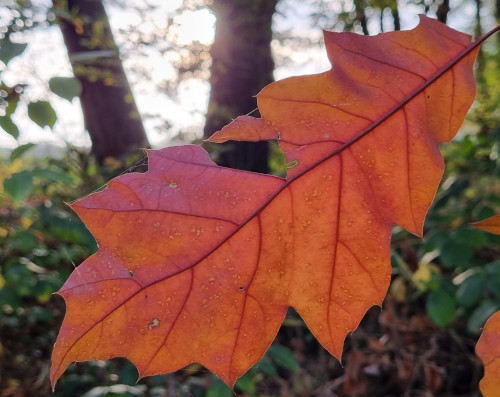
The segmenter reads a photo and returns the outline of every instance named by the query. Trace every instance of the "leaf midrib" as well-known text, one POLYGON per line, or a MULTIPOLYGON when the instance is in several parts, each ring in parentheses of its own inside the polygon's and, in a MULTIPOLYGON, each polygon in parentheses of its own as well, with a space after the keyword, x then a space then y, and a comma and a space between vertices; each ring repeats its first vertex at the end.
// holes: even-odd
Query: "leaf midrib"
POLYGON ((216 251, 254 218, 260 214, 277 196, 294 182, 312 169, 318 166, 334 156, 341 153, 387 120, 400 110, 448 71, 483 43, 487 39, 494 34, 500 31, 500 25, 481 36, 475 41, 470 44, 452 59, 443 65, 422 84, 411 92, 407 97, 376 120, 370 125, 331 152, 286 180, 281 187, 272 194, 251 214, 244 220, 218 244, 199 259, 192 264, 176 272, 170 274, 142 287, 114 308, 104 315, 93 325, 80 336, 67 350, 59 362, 63 362, 69 352, 79 340, 110 315, 119 307, 132 299, 145 289, 193 268, 203 261, 209 256, 216 251))

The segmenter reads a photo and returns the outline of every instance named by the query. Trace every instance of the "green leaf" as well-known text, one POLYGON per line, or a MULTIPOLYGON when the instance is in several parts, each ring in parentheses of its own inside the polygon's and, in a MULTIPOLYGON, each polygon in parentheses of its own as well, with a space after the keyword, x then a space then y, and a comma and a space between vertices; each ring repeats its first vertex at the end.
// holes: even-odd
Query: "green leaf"
POLYGON ((452 197, 460 197, 463 193, 470 185, 470 181, 465 178, 459 178, 451 184, 449 188, 445 190, 443 194, 438 198, 435 201, 433 205, 434 209, 438 209, 444 207, 447 203, 452 197))
POLYGON ((27 43, 15 43, 11 42, 9 38, 7 37, 0 40, 0 60, 6 65, 14 58, 20 55, 27 47, 27 43))
POLYGON ((16 109, 19 102, 19 96, 17 95, 11 95, 8 97, 7 104, 7 105, 5 109, 5 116, 9 117, 10 116, 14 113, 16 109))
POLYGON ((119 383, 124 384, 132 386, 137 384, 137 380, 139 376, 137 369, 131 362, 127 361, 128 362, 125 362, 123 366, 119 372, 119 383))
POLYGON ((300 367, 292 351, 288 348, 282 345, 278 344, 272 344, 268 350, 267 355, 272 359, 280 366, 289 370, 294 371, 298 371, 300 367))
POLYGON ((450 240, 450 234, 446 230, 435 229, 430 231, 425 235, 424 240, 424 246, 425 252, 429 252, 436 249, 440 249, 444 244, 450 240))
POLYGON ((478 303, 481 298, 483 292, 484 284, 484 277, 480 274, 473 274, 465 279, 462 283, 458 289, 456 293, 456 299, 458 304, 467 308, 472 307, 478 303))
POLYGON ((485 265, 484 269, 489 276, 500 277, 500 260, 496 260, 485 265))
POLYGON ((494 313, 499 309, 500 305, 498 301, 494 300, 485 300, 479 307, 474 310, 469 319, 467 324, 467 328, 469 332, 474 333, 478 333, 484 325, 488 319, 494 313))
POLYGON ((247 371, 244 375, 237 379, 236 383, 236 387, 247 393, 251 396, 255 395, 256 372, 253 366, 249 371, 247 371))
POLYGON ((19 130, 17 126, 12 122, 11 118, 6 116, 2 116, 1 118, 0 116, 0 127, 5 131, 16 139, 19 137, 19 130))
POLYGON ((441 289, 430 292, 428 298, 426 307, 428 316, 432 319, 432 321, 442 328, 446 327, 454 319, 456 310, 456 305, 454 300, 452 296, 447 292, 441 289))
MULTIPOLYGON (((22 306, 22 299, 20 295, 13 289, 13 285, 6 285, 0 290, 0 307, 4 308, 4 304, 10 306, 15 312, 18 308, 22 306)), ((0 324, 6 324, 2 320, 3 309, 0 313, 0 324)), ((16 317, 19 319, 19 317, 15 316, 16 317)))
POLYGON ((72 177, 62 172, 57 171, 48 169, 34 169, 31 173, 33 177, 35 177, 54 182, 59 182, 67 184, 71 184, 74 182, 72 177))
POLYGON ((457 241, 451 240, 446 243, 442 246, 440 255, 440 259, 443 265, 448 268, 457 267, 461 268, 465 268, 469 266, 473 255, 473 252, 470 246, 464 244, 457 241))
POLYGON ((492 293, 495 297, 500 298, 500 278, 496 277, 495 278, 487 279, 486 282, 486 287, 488 291, 492 293))
POLYGON ((11 162, 12 162, 18 158, 22 157, 23 155, 33 147, 36 145, 32 143, 26 143, 28 144, 21 145, 14 149, 11 153, 9 158, 11 162))
POLYGON ((495 215, 495 211, 494 209, 490 207, 485 205, 486 206, 481 206, 476 219, 485 219, 491 217, 495 215))
POLYGON ((5 192, 10 195, 15 202, 19 202, 29 195, 33 188, 33 178, 30 171, 22 171, 21 172, 13 174, 8 178, 4 180, 3 185, 5 192))
POLYGON ((31 119, 42 128, 48 125, 51 129, 55 123, 57 119, 56 113, 52 107, 49 102, 43 101, 39 101, 35 102, 31 102, 28 106, 28 114, 31 119))
POLYGON ((256 366, 256 368, 265 374, 271 376, 276 376, 278 375, 276 367, 274 366, 267 355, 260 360, 256 366))
POLYGON ((80 396, 85 397, 131 397, 138 396, 136 397, 144 396, 144 390, 145 386, 140 385, 132 386, 121 384, 117 384, 109 386, 97 386, 88 391, 80 396))
POLYGON ((231 389, 219 378, 214 375, 213 374, 210 388, 207 390, 206 397, 233 397, 233 393, 231 389))
POLYGON ((73 98, 79 96, 81 92, 82 88, 81 84, 79 80, 73 77, 54 77, 49 80, 49 87, 52 92, 61 97, 71 102, 73 98))
POLYGON ((488 240, 487 233, 479 229, 471 227, 464 227, 457 230, 452 233, 452 238, 458 242, 462 243, 474 248, 484 247, 488 245, 488 240))

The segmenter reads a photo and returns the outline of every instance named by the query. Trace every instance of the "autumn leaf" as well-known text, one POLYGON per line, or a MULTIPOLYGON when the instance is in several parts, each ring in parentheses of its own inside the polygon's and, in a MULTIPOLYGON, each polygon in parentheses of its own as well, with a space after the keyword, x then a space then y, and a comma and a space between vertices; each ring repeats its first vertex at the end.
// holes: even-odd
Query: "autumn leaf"
POLYGON ((474 223, 472 223, 472 225, 487 232, 495 234, 500 234, 500 215, 496 215, 482 221, 474 223))
POLYGON ((472 69, 479 42, 423 16, 413 31, 386 33, 370 38, 354 34, 325 32, 325 45, 334 68, 319 75, 290 78, 267 86, 257 97, 262 118, 240 117, 212 137, 210 141, 277 139, 291 165, 287 179, 217 167, 200 146, 183 146, 148 152, 149 172, 123 175, 110 182, 106 189, 71 204, 99 243, 99 251, 76 269, 59 292, 67 303, 67 312, 52 357, 51 381, 53 385, 70 362, 124 356, 136 365, 141 376, 170 372, 196 361, 203 364, 230 385, 261 358, 273 340, 289 306, 294 307, 323 346, 335 356, 340 357, 346 335, 356 328, 369 307, 381 304, 390 282, 390 236, 393 222, 421 236, 423 222, 444 170, 438 145, 453 138, 476 94, 472 69))
MULTIPOLYGON (((476 346, 476 353, 483 363, 485 371, 484 376, 480 383, 480 389, 484 397, 495 397, 499 394, 500 388, 500 311, 498 311, 489 318, 484 327, 476 346)), ((500 234, 500 215, 496 215, 479 222, 471 224, 478 228, 494 234, 500 234)))
POLYGON ((476 346, 476 354, 482 361, 484 365, 484 376, 480 383, 480 389, 484 397, 494 397, 498 396, 500 388, 500 311, 498 311, 492 315, 486 323, 476 346))

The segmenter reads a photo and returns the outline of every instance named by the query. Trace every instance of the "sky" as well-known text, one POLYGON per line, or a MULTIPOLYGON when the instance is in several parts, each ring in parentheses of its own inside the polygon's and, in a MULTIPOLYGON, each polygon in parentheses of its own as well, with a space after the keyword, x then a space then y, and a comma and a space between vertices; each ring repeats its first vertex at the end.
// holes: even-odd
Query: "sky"
MULTIPOLYGON (((73 76, 60 30, 56 26, 27 32, 23 38, 29 45, 23 55, 11 61, 7 69, 2 72, 2 79, 10 86, 21 81, 30 85, 26 93, 31 100, 48 100, 56 110, 58 120, 52 130, 48 127, 40 128, 29 119, 25 104, 19 106, 13 117, 21 132, 19 143, 35 142, 49 142, 62 145, 66 141, 78 146, 90 146, 90 141, 87 134, 83 132, 83 118, 78 98, 74 98, 72 103, 53 94, 48 88, 48 79, 57 76, 73 76)), ((203 112, 207 105, 209 86, 199 81, 194 81, 180 85, 178 96, 174 102, 154 88, 173 73, 170 63, 153 50, 148 55, 137 59, 124 59, 124 66, 128 73, 139 109, 142 114, 155 113, 161 118, 174 121, 176 131, 182 129, 199 129, 204 119, 198 115, 193 116, 193 111, 203 112), (151 79, 146 79, 133 75, 132 71, 138 61, 140 67, 148 69, 151 79)), ((178 43, 185 44, 195 40, 208 44, 213 42, 215 17, 206 10, 195 13, 188 12, 178 18, 178 43)), ((139 22, 140 18, 136 14, 119 9, 108 9, 111 24, 118 44, 127 40, 119 31, 139 22)), ((165 145, 170 139, 172 134, 158 131, 158 117, 154 120, 145 120, 145 127, 153 146, 165 145)), ((157 1, 161 6, 154 15, 153 22, 160 27, 165 23, 167 14, 180 5, 180 0, 157 1)), ((8 134, 0 130, 0 147, 16 148, 18 142, 8 134)), ((148 29, 154 29, 153 25, 137 25, 143 33, 147 33, 148 29)))
MULTIPOLYGON (((30 43, 25 53, 10 62, 8 68, 3 70, 1 77, 9 86, 21 81, 30 84, 26 94, 32 100, 49 100, 58 114, 58 120, 52 131, 49 127, 40 128, 29 119, 25 105, 18 108, 13 118, 21 131, 19 142, 0 130, 0 147, 14 148, 19 144, 30 142, 50 142, 61 146, 68 142, 74 145, 90 147, 90 140, 84 131, 81 107, 77 97, 71 103, 51 93, 48 87, 48 80, 55 76, 73 76, 61 34, 57 26, 28 32, 20 39, 30 43)), ((163 56, 152 47, 140 56, 135 56, 133 50, 125 51, 124 62, 139 110, 144 115, 153 113, 156 117, 143 119, 152 147, 160 147, 172 144, 172 138, 182 131, 193 137, 201 135, 210 87, 207 81, 193 79, 182 82, 178 88, 178 94, 174 99, 162 93, 156 88, 175 74, 168 56, 163 56), (141 73, 133 73, 138 69, 147 71, 147 79, 141 73), (165 119, 171 122, 171 127, 165 124, 165 119)), ((164 28, 169 14, 181 6, 182 0, 149 0, 159 6, 146 24, 141 24, 141 19, 134 11, 120 7, 107 7, 111 25, 118 45, 127 48, 127 37, 120 31, 138 31, 144 34, 153 33, 156 27, 164 28)), ((318 73, 330 68, 322 46, 298 50, 286 48, 275 39, 272 44, 273 51, 289 58, 289 62, 276 68, 274 79, 278 80, 292 75, 318 73)), ((187 11, 175 19, 178 25, 173 38, 181 46, 196 40, 208 45, 214 40, 215 18, 207 9, 196 11, 187 11)), ((304 2, 289 0, 274 17, 273 26, 278 31, 292 30, 294 34, 303 37, 313 36, 318 37, 321 33, 320 27, 312 28, 307 17, 310 10, 304 2)), ((452 0, 451 5, 454 12, 450 14, 449 25, 463 31, 470 30, 469 21, 474 19, 475 3, 452 0)), ((403 30, 413 28, 418 22, 418 13, 423 10, 412 4, 401 9, 401 22, 403 30)), ((376 33, 379 28, 377 21, 369 27, 370 31, 376 33)), ((350 0, 344 0, 344 7, 348 7, 350 0)), ((483 16, 487 24, 489 15, 483 16)))

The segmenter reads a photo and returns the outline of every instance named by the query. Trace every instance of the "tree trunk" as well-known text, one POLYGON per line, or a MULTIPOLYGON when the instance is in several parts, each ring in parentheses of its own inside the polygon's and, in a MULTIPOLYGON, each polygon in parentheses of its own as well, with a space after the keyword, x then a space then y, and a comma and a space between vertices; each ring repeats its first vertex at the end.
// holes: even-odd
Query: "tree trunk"
MULTIPOLYGON (((272 37, 271 23, 277 0, 215 0, 211 8, 217 17, 215 41, 211 49, 212 62, 210 83, 211 91, 204 133, 205 137, 209 137, 239 115, 250 113, 257 108, 255 96, 263 87, 273 81, 274 62, 272 58, 270 45, 272 37)), ((267 162, 269 151, 267 142, 230 142, 221 149, 218 163, 223 166, 265 173, 269 171, 267 162)))
POLYGON ((145 147, 150 147, 145 131, 120 59, 118 51, 112 35, 107 15, 101 0, 67 0, 67 10, 73 18, 67 19, 61 18, 60 25, 64 40, 75 76, 79 79, 82 85, 82 90, 80 98, 83 112, 85 125, 92 141, 92 150, 100 164, 108 156, 119 157, 145 147))
POLYGON ((398 4, 397 0, 394 0, 394 2, 391 8, 391 12, 393 17, 394 25, 394 29, 395 31, 399 31, 401 30, 400 17, 399 11, 398 4))
POLYGON ((447 17, 450 10, 450 7, 449 0, 442 0, 442 1, 439 5, 436 13, 437 15, 437 19, 441 22, 446 23, 447 21, 447 17))

